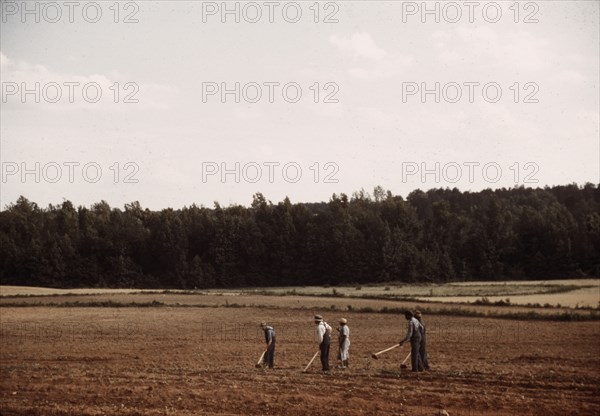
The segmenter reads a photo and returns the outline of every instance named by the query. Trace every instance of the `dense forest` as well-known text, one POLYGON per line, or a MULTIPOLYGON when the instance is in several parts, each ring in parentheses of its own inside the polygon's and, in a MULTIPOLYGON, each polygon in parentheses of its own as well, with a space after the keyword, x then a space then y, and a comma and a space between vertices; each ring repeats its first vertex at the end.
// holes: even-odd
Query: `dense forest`
POLYGON ((287 199, 274 205, 261 194, 254 195, 251 205, 207 208, 194 205, 180 209, 147 210, 135 202, 118 209, 103 201, 88 207, 75 207, 68 201, 43 208, 23 197, 0 212, 0 280, 2 284, 70 287, 196 288, 289 285, 360 284, 385 281, 438 282, 457 280, 542 279, 600 275, 600 186, 587 184, 583 186, 571 185, 540 189, 520 188, 462 192, 456 189, 415 190, 405 199, 377 186, 372 195, 362 190, 350 196, 334 194, 327 203, 292 203, 287 199))

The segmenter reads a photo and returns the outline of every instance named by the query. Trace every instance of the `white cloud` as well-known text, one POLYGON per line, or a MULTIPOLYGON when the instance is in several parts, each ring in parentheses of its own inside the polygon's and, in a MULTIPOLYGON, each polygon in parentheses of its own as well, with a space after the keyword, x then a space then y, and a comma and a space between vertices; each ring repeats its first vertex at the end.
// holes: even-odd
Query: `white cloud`
POLYGON ((345 106, 341 103, 321 103, 317 104, 311 103, 307 103, 306 108, 321 117, 332 118, 336 119, 342 117, 346 112, 345 106))
POLYGON ((431 36, 434 45, 438 50, 438 57, 441 62, 448 64, 455 64, 466 65, 472 69, 486 69, 504 67, 519 71, 540 71, 551 67, 552 57, 548 49, 548 41, 535 36, 531 33, 523 30, 507 31, 500 33, 496 30, 486 26, 473 27, 461 26, 451 31, 436 31, 431 36))
POLYGON ((163 109, 172 106, 178 93, 178 89, 167 84, 151 83, 126 83, 130 81, 119 71, 115 69, 106 74, 94 73, 87 75, 54 71, 41 64, 34 64, 21 60, 12 60, 0 52, 0 62, 2 70, 2 83, 12 83, 17 89, 15 93, 3 97, 8 105, 26 106, 30 104, 52 111, 68 111, 76 109, 84 109, 89 110, 91 104, 98 110, 124 111, 144 108, 163 109), (87 96, 95 99, 98 89, 92 86, 92 82, 98 85, 101 95, 97 103, 91 103, 84 98, 83 90, 86 85, 90 86, 87 96), (32 93, 22 97, 22 89, 35 90, 38 83, 40 92, 39 103, 35 103, 35 98, 32 93), (122 104, 126 98, 139 100, 135 106, 128 105, 116 105, 115 100, 122 104), (78 83, 73 86, 68 83, 78 83), (69 102, 70 96, 73 102, 69 102))
POLYGON ((361 121, 365 125, 375 126, 387 128, 391 128, 396 127, 399 122, 398 112, 387 112, 379 108, 373 107, 361 107, 357 109, 357 114, 361 121))
POLYGON ((385 59, 378 63, 369 67, 355 67, 348 70, 349 74, 356 78, 366 80, 381 78, 387 78, 392 77, 400 73, 413 64, 413 57, 408 57, 399 56, 397 57, 390 57, 389 59, 385 59))
POLYGON ((5 67, 8 67, 10 61, 1 51, 0 54, 0 69, 4 70, 5 67))
POLYGON ((254 107, 246 106, 248 107, 238 108, 236 107, 233 112, 234 115, 238 118, 242 120, 251 120, 260 118, 262 115, 261 111, 258 108, 254 107))
POLYGON ((335 34, 330 36, 330 42, 335 46, 342 50, 351 54, 356 58, 364 58, 372 60, 381 60, 388 56, 388 53, 383 49, 377 46, 374 41, 368 33, 362 32, 360 33, 355 33, 349 37, 344 37, 336 35, 335 34))
POLYGON ((554 82, 567 83, 579 83, 585 81, 586 77, 578 71, 574 70, 567 69, 559 72, 553 77, 554 82))
POLYGON ((356 60, 363 57, 363 63, 359 66, 354 66, 348 69, 348 72, 352 77, 363 80, 367 80, 391 77, 400 73, 412 64, 414 60, 411 56, 407 56, 391 53, 377 46, 375 42, 368 33, 363 32, 356 33, 349 37, 344 37, 333 34, 330 38, 330 42, 340 50, 350 55, 356 60))

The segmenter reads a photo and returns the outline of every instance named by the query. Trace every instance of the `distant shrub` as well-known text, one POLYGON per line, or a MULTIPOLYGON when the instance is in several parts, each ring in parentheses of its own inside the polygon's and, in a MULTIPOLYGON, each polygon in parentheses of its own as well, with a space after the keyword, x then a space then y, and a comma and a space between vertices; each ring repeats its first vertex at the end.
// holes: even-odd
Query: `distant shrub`
POLYGON ((476 305, 497 306, 511 306, 511 303, 509 298, 504 299, 504 300, 500 299, 500 300, 494 302, 490 301, 488 297, 481 297, 483 298, 477 300, 473 302, 476 305))
POLYGON ((490 300, 486 297, 485 296, 475 301, 474 304, 479 305, 489 305, 491 304, 490 300))
POLYGON ((509 306, 511 305, 509 297, 504 300, 499 300, 493 303, 496 306, 509 306))
POLYGON ((346 296, 342 293, 338 291, 334 288, 332 290, 332 296, 335 297, 343 297, 346 296))
POLYGON ((222 305, 223 307, 230 308, 245 308, 246 306, 245 304, 231 303, 230 303, 226 301, 226 303, 222 305))

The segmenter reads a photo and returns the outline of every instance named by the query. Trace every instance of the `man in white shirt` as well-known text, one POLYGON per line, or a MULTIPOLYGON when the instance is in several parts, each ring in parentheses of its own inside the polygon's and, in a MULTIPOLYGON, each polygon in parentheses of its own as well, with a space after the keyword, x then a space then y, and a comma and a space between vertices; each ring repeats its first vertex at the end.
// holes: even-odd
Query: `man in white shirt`
POLYGON ((406 336, 400 342, 400 346, 406 341, 410 340, 411 344, 411 366, 413 372, 423 371, 423 366, 421 360, 420 350, 421 344, 421 326, 417 319, 415 319, 413 314, 410 310, 405 312, 405 317, 408 322, 408 326, 406 336))
POLYGON ((320 354, 320 358, 322 366, 322 371, 329 371, 329 355, 331 335, 332 327, 326 323, 320 315, 315 315, 314 320, 317 326, 316 331, 317 342, 319 346, 320 354))

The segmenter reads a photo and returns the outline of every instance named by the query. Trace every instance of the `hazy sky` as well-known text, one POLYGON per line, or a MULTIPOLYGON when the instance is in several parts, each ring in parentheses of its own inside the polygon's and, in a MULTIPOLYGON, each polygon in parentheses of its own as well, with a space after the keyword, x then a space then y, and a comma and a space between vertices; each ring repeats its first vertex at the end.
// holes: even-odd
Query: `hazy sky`
POLYGON ((381 186, 403 196, 417 188, 452 187, 474 191, 489 187, 538 186, 599 181, 599 1, 475 2, 426 2, 431 13, 423 15, 422 2, 207 2, 171 1, 110 2, 28 2, 25 15, 22 2, 3 1, 0 39, 2 92, 1 113, 2 208, 23 195, 43 206, 68 199, 78 206, 105 200, 115 207, 134 200, 151 209, 198 204, 249 204, 257 191, 276 203, 288 195, 293 202, 328 200, 331 194, 381 186))

